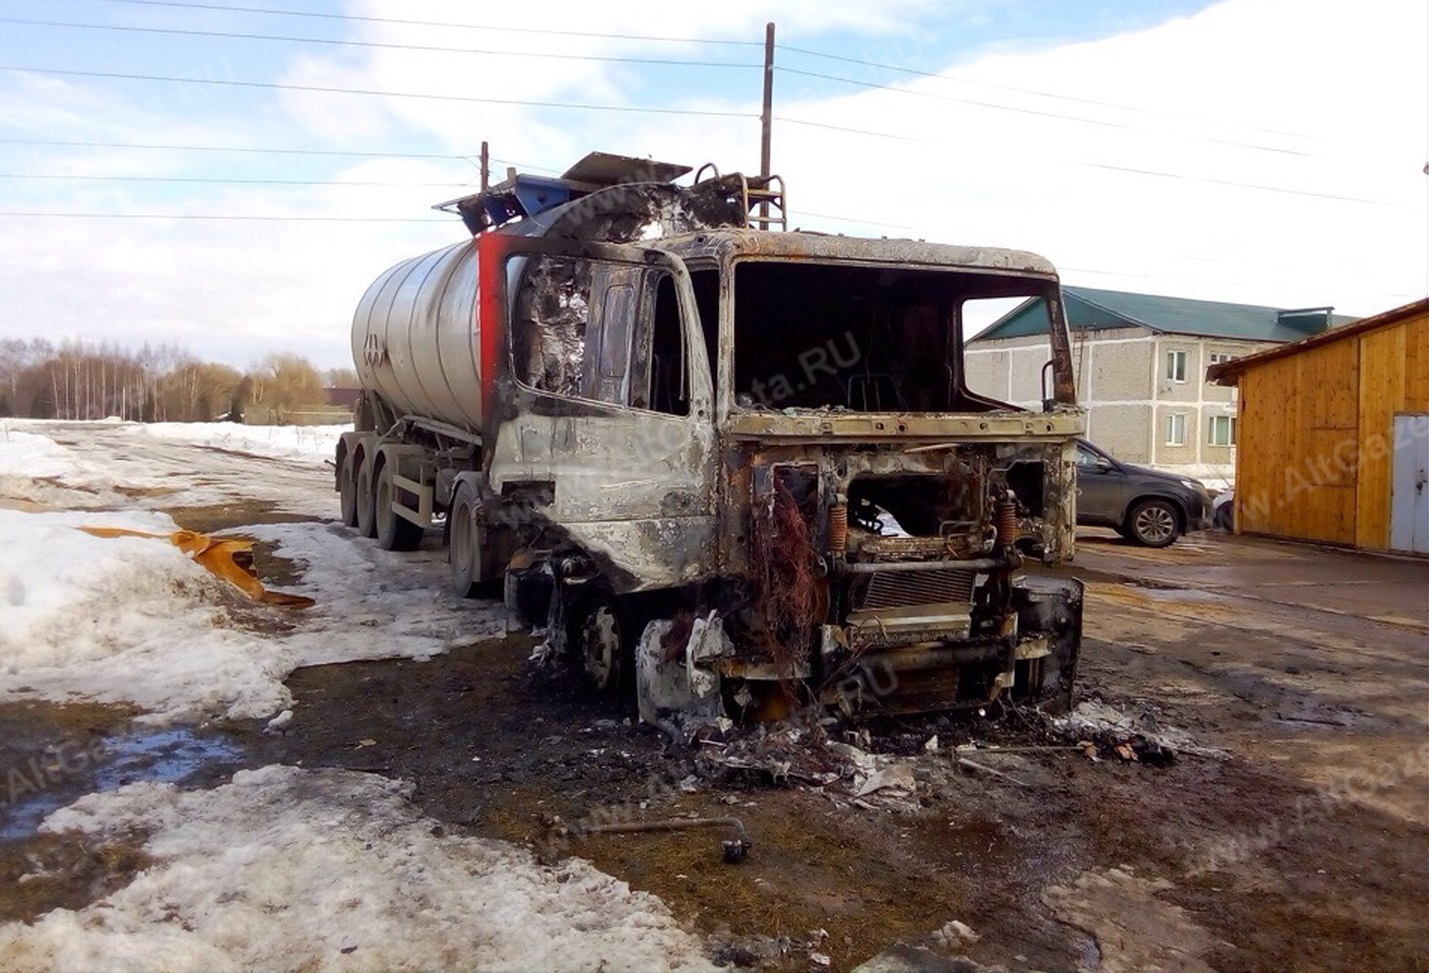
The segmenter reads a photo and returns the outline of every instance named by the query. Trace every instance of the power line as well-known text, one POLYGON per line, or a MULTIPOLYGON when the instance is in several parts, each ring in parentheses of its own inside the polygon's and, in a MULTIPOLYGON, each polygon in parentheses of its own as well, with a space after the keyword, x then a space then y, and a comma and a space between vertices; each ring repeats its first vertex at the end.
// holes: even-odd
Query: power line
POLYGON ((1380 206, 1399 209, 1413 208, 1401 204, 1380 200, 1288 188, 1277 186, 1220 179, 1101 163, 1079 161, 1074 164, 1086 167, 1147 176, 1196 182, 1291 195, 1380 206))
MULTIPOLYGON (((993 102, 943 95, 883 84, 776 66, 776 70, 784 73, 850 84, 868 88, 997 110, 1133 131, 1141 131, 1138 127, 1125 123, 1002 104, 993 102)), ((1308 156, 1306 152, 1212 137, 1182 133, 1178 137, 1287 155, 1308 156)))
POLYGON ((946 145, 951 144, 943 141, 870 130, 853 127, 780 116, 775 116, 773 120, 781 123, 866 136, 904 142, 928 145, 946 145))
MULTIPOLYGON (((87 140, 30 139, 0 137, 0 144, 85 148, 102 148, 201 152, 266 154, 333 157, 458 161, 476 164, 475 155, 330 150, 237 146, 214 146, 165 143, 134 143, 87 140)), ((491 156, 489 162, 515 167, 523 171, 541 172, 559 175, 563 170, 491 156)))
POLYGON ((574 110, 749 119, 758 116, 743 112, 553 102, 414 92, 399 92, 325 86, 180 77, 123 73, 42 68, 13 65, 0 65, 0 70, 26 72, 34 74, 191 84, 277 90, 288 90, 330 94, 344 94, 441 101, 574 110))
POLYGON ((243 6, 162 0, 97 0, 106 3, 240 13, 253 13, 267 15, 356 22, 488 31, 495 32, 624 40, 760 47, 763 42, 705 38, 696 38, 518 27, 470 24, 283 10, 243 6))
POLYGON ((337 217, 311 216, 280 216, 213 214, 113 213, 85 212, 0 211, 0 217, 29 218, 133 219, 146 220, 225 221, 331 223, 443 223, 452 224, 456 221, 430 218, 337 217))
POLYGON ((108 148, 177 151, 218 152, 368 158, 384 158, 475 162, 472 155, 405 153, 386 152, 272 148, 268 147, 183 145, 156 143, 133 143, 86 140, 29 139, 0 137, 0 144, 6 144, 85 148, 108 148))
MULTIPOLYGON (((1078 160, 1052 160, 1072 165, 1164 178, 1185 180, 1229 187, 1273 192, 1282 194, 1374 205, 1400 209, 1410 209, 1414 207, 1386 201, 1237 181, 1078 160)), ((935 146, 950 146, 956 144, 943 140, 934 140, 800 119, 776 116, 775 120, 787 124, 809 127, 868 137, 935 146)))
MULTIPOLYGON (((1184 115, 1136 106, 988 82, 973 81, 938 73, 802 48, 778 45, 778 50, 815 57, 959 84, 1005 91, 1150 115, 1213 124, 1225 124, 1224 120, 1184 115)), ((1319 137, 1304 133, 1254 126, 1241 126, 1248 130, 1297 138, 1318 140, 1319 137)), ((857 84, 865 83, 842 78, 829 78, 857 84)), ((811 73, 812 77, 829 77, 811 73)))
POLYGON ((301 186, 383 188, 430 188, 437 189, 468 188, 470 183, 425 183, 370 181, 346 181, 279 179, 160 176, 56 174, 0 173, 0 179, 84 181, 108 181, 131 182, 301 186))
POLYGON ((0 17, 0 23, 90 30, 301 43, 319 45, 509 57, 543 58, 547 59, 724 68, 758 68, 754 63, 714 61, 693 61, 671 58, 647 58, 607 55, 515 51, 463 48, 341 39, 318 38, 205 30, 66 22, 0 17))

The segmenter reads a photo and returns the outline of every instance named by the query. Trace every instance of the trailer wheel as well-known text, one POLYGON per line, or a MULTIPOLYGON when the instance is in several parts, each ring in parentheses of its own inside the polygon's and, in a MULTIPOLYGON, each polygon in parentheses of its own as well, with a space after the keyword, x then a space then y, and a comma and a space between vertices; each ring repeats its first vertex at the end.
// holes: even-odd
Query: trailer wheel
POLYGON ((459 484, 449 509, 448 520, 449 533, 448 558, 452 589, 459 598, 470 598, 476 595, 477 585, 475 580, 479 555, 477 548, 478 533, 475 524, 475 491, 466 480, 459 484))
POLYGON ((630 620, 611 594, 595 592, 583 597, 574 622, 571 641, 575 661, 582 669, 592 688, 601 693, 616 693, 622 690, 633 677, 633 642, 630 620))
POLYGON ((343 524, 350 527, 358 527, 358 507, 357 484, 353 452, 345 453, 339 465, 338 474, 338 482, 340 501, 340 515, 343 524))
POLYGON ((371 538, 377 536, 376 510, 372 477, 372 464, 365 459, 358 466, 355 479, 356 507, 356 526, 360 535, 371 538))
POLYGON ((393 463, 389 462, 383 465, 378 475, 375 493, 375 517, 377 543, 382 549, 396 551, 408 551, 416 549, 421 542, 424 532, 422 528, 397 514, 393 509, 393 503, 398 497, 393 463))

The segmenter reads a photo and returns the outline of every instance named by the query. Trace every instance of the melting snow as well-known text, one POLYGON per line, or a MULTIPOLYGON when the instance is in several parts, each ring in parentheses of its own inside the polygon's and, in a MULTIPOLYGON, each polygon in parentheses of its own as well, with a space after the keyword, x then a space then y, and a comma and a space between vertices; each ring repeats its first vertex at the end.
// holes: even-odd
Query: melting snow
POLYGON ((539 866, 528 851, 502 842, 448 834, 406 800, 410 785, 350 771, 271 766, 234 775, 233 782, 210 791, 183 792, 167 784, 139 784, 82 799, 46 819, 44 831, 78 831, 90 846, 111 836, 148 832, 145 851, 155 861, 126 887, 79 911, 55 910, 31 925, 0 925, 0 949, 7 970, 376 970, 712 970, 698 939, 680 927, 660 900, 575 859, 551 869, 539 866))

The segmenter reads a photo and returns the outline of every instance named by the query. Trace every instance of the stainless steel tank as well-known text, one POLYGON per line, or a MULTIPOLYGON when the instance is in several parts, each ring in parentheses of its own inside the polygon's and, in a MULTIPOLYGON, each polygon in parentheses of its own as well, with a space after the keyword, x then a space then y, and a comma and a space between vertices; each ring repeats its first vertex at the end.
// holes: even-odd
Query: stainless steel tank
MULTIPOLYGON (((362 388, 379 396, 398 414, 439 420, 478 436, 481 431, 482 377, 480 367, 477 309, 477 255, 475 239, 468 240, 403 262, 386 271, 369 287, 355 311, 351 337, 353 357, 362 388)), ((625 243, 710 227, 745 224, 742 210, 716 187, 681 188, 660 184, 628 184, 610 187, 491 232, 625 243)))
POLYGON ((367 290, 357 308, 352 327, 352 353, 362 388, 379 394, 396 412, 440 420, 475 434, 481 429, 481 383, 476 308, 478 286, 476 243, 471 239, 400 263, 382 274, 367 290))

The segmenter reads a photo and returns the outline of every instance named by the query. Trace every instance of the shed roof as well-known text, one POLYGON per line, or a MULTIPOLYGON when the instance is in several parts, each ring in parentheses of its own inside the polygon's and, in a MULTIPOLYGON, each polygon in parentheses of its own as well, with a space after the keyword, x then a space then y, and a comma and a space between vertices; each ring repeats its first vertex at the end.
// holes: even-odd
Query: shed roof
POLYGON ((1234 385, 1241 374, 1267 362, 1297 354, 1307 349, 1371 332, 1419 315, 1429 315, 1429 296, 1341 327, 1260 352, 1210 366, 1207 371, 1208 380, 1217 384, 1234 385))
MULTIPOLYGON (((1260 341, 1295 341, 1353 319, 1342 315, 1333 315, 1332 308, 1290 309, 1134 293, 1064 285, 1062 290, 1068 325, 1073 332, 1138 327, 1161 333, 1260 341)), ((1046 331, 1039 297, 1018 307, 976 336, 973 341, 1040 335, 1046 331)))

